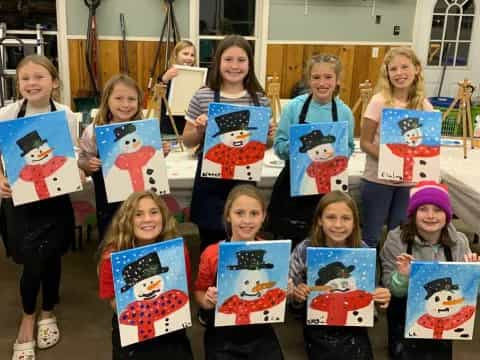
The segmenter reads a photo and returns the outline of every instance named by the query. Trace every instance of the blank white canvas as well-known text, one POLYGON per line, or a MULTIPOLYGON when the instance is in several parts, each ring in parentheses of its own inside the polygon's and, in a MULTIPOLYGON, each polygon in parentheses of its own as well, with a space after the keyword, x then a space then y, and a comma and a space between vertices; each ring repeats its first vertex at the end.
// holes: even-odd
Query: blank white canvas
POLYGON ((174 65, 178 72, 178 75, 171 80, 171 83, 168 101, 172 115, 184 115, 189 105, 191 99, 197 90, 204 85, 208 69, 207 68, 193 67, 188 66, 174 65))

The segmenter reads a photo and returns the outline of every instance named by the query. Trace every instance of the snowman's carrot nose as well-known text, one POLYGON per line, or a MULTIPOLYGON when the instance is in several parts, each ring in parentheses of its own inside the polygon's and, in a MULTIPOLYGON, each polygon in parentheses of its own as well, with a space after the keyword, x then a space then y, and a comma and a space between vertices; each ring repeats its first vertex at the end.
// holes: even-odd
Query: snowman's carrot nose
POLYGON ((269 281, 271 282, 266 282, 258 284, 254 287, 252 288, 252 292, 258 292, 262 290, 271 288, 275 286, 276 282, 274 281, 269 281))
POLYGON ((39 155, 38 157, 42 159, 44 158, 54 150, 52 148, 48 148, 50 149, 44 151, 40 151, 39 155))
POLYGON ((458 304, 463 302, 464 300, 464 298, 463 297, 449 301, 445 301, 441 304, 444 305, 449 306, 458 304))
POLYGON ((250 133, 249 132, 245 132, 245 133, 241 135, 238 135, 234 138, 239 139, 244 139, 250 136, 250 133))
POLYGON ((161 281, 159 280, 155 282, 154 283, 149 285, 148 287, 147 285, 147 289, 150 290, 150 291, 155 289, 160 285, 161 281))

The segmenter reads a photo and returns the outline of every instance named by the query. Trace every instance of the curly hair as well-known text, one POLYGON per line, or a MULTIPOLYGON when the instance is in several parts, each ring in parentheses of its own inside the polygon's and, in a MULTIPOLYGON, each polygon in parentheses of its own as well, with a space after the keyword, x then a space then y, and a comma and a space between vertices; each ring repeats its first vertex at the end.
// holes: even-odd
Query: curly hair
POLYGON ((380 92, 386 100, 386 106, 393 106, 393 86, 389 78, 388 69, 389 64, 391 63, 396 56, 403 56, 409 59, 417 70, 417 73, 408 93, 408 103, 407 108, 412 109, 423 110, 423 105, 425 97, 424 78, 422 66, 419 59, 412 48, 408 47, 394 47, 387 52, 380 68, 379 76, 375 90, 376 93, 380 92))

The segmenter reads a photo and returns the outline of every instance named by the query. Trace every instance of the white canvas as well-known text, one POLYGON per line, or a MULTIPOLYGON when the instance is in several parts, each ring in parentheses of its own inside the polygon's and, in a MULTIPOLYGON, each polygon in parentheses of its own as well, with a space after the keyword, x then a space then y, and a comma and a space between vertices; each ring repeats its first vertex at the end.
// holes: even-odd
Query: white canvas
POLYGON ((195 67, 179 65, 174 65, 178 73, 171 81, 168 102, 172 115, 184 115, 195 92, 205 84, 206 77, 208 69, 206 68, 195 67))

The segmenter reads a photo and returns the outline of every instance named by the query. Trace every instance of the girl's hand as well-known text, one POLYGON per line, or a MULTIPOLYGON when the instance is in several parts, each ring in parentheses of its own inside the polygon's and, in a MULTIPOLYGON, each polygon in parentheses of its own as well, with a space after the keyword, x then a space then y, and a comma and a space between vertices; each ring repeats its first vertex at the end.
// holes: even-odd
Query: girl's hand
POLYGON ((166 71, 162 77, 162 82, 166 83, 170 81, 170 80, 178 75, 178 70, 174 67, 172 67, 166 71))
POLYGON ((311 291, 309 287, 304 283, 300 283, 299 285, 294 288, 293 294, 293 298, 296 302, 301 303, 306 302, 307 298, 311 291))
POLYGON ((88 171, 93 173, 99 170, 102 164, 102 163, 100 159, 96 157, 93 157, 88 160, 88 171))
POLYGON ((480 262, 480 255, 479 255, 475 253, 464 254, 464 261, 467 262, 480 262))
POLYGON ((413 256, 405 253, 402 253, 402 254, 396 257, 397 271, 401 274, 407 277, 409 277, 411 261, 415 258, 413 256))
POLYGON ((163 142, 162 143, 163 154, 165 158, 169 153, 171 151, 171 147, 169 142, 165 141, 163 142))
POLYGON ((217 296, 218 292, 216 287, 209 287, 205 293, 204 298, 204 305, 205 303, 207 309, 213 309, 215 306, 217 302, 217 296))
POLYGON ((5 198, 11 198, 12 194, 11 188, 6 177, 2 175, 0 175, 0 197, 5 198))
POLYGON ((373 300, 381 305, 378 306, 383 309, 386 309, 388 306, 391 298, 391 294, 389 289, 385 288, 376 288, 373 294, 373 300))
POLYGON ((278 126, 276 122, 272 119, 269 124, 268 135, 269 138, 273 138, 274 137, 278 126))
POLYGON ((193 124, 196 130, 197 134, 201 135, 202 134, 205 132, 206 126, 208 120, 208 116, 205 114, 201 114, 196 118, 192 124, 193 124))

